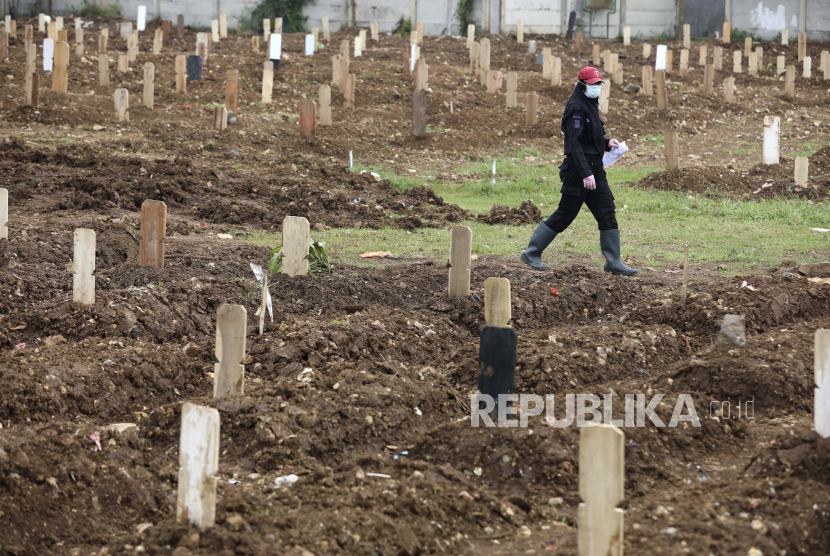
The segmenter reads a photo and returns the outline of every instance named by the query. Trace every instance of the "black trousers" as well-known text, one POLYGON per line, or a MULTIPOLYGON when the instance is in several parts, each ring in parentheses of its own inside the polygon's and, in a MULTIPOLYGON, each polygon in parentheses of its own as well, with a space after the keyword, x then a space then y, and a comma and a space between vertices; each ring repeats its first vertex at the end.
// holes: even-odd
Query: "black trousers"
POLYGON ((562 195, 558 208, 545 222, 552 231, 560 233, 567 229, 577 216, 583 204, 587 205, 597 222, 599 230, 613 230, 619 228, 616 219, 614 198, 607 181, 601 155, 585 155, 595 178, 596 184, 596 190, 588 190, 584 185, 574 160, 569 156, 560 168, 560 178, 563 184, 562 195))

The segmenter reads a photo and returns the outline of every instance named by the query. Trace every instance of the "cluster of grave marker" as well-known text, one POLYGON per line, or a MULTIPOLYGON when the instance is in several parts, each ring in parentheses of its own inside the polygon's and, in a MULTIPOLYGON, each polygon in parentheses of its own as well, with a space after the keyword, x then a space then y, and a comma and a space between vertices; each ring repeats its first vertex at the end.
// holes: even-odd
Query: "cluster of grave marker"
MULTIPOLYGON (((579 555, 622 554, 623 511, 618 508, 624 493, 624 435, 617 427, 601 425, 580 429, 580 458, 579 555)), ((177 518, 205 528, 214 524, 219 450, 219 411, 186 402, 182 408, 177 518)), ((515 392, 517 337, 511 326, 511 287, 508 279, 491 277, 484 280, 485 327, 480 337, 478 390, 494 397, 515 392)), ((244 394, 244 364, 248 314, 243 306, 225 304, 218 308, 215 351, 214 397, 244 394)), ((145 200, 142 205, 138 265, 164 269, 167 208, 162 201, 145 200)), ((426 132, 426 92, 428 88, 428 66, 420 56, 424 25, 418 21, 403 55, 403 73, 414 74, 412 133, 418 135, 426 132)), ((77 229, 74 234, 73 301, 81 305, 95 305, 95 230, 77 229)), ((38 19, 39 31, 49 33, 43 44, 43 70, 53 72, 53 90, 67 92, 69 45, 61 16, 53 22, 41 13, 38 19)), ((824 438, 830 436, 830 330, 817 330, 815 337, 815 427, 824 438)), ((450 299, 470 296, 472 231, 458 225, 450 230, 450 265, 447 294, 450 299)), ((306 218, 287 216, 283 223, 282 273, 292 276, 308 275, 310 231, 306 218)), ((227 16, 212 21, 211 33, 197 33, 196 55, 175 57, 176 93, 185 94, 187 79, 200 80, 202 65, 211 53, 211 45, 227 37, 227 16)), ((466 41, 470 54, 470 71, 493 95, 499 91, 505 76, 490 68, 490 43, 486 37, 475 43, 475 26, 470 24, 466 41)), ((673 53, 663 45, 656 47, 655 76, 650 65, 642 68, 643 94, 653 96, 656 83, 658 109, 667 110, 666 73, 672 71, 673 53)), ((281 18, 276 18, 272 33, 270 19, 263 20, 263 38, 268 46, 269 59, 263 66, 262 104, 271 103, 274 71, 279 70, 281 43, 281 18)), ((332 61, 332 84, 340 86, 346 109, 354 108, 355 76, 349 72, 350 41, 344 40, 332 61)), ((26 104, 37 106, 39 76, 35 70, 36 49, 31 25, 25 26, 26 80, 26 104)), ((239 71, 230 69, 226 74, 225 104, 214 113, 214 128, 226 129, 228 110, 238 116, 239 71)), ((126 71, 138 52, 138 32, 144 30, 146 9, 141 5, 136 30, 129 21, 121 24, 121 35, 128 40, 128 52, 119 54, 117 71, 126 71)), ((764 164, 778 164, 780 118, 767 116, 764 120, 764 164)), ((593 63, 600 61, 614 84, 623 84, 623 68, 617 54, 593 45, 593 63)), ((723 46, 715 46, 713 63, 708 64, 708 46, 700 46, 700 65, 704 67, 704 96, 712 95, 714 71, 722 69, 723 46)), ((549 47, 541 52, 542 74, 554 86, 562 86, 561 59, 553 56, 549 47)), ((314 136, 317 123, 317 104, 308 98, 300 106, 301 136, 314 136)), ((331 125, 331 91, 328 84, 319 85, 320 125, 331 125)), ((108 84, 107 28, 103 29, 98 43, 100 84, 108 84)), ((750 37, 743 46, 751 75, 757 75, 763 66, 763 48, 753 50, 750 37)), ((677 133, 666 132, 667 169, 679 167, 677 133)), ((129 96, 125 88, 114 92, 117 121, 129 120, 129 96)), ((148 62, 144 68, 144 106, 153 107, 154 65, 148 62)), ((8 239, 8 191, 0 188, 0 239, 8 239)), ((6 59, 9 36, 16 39, 16 22, 6 15, 5 28, 0 33, 0 55, 6 59)), ((518 75, 507 73, 506 107, 517 107, 518 75)), ((172 24, 166 20, 154 35, 153 52, 158 55, 169 36, 172 24)), ((526 93, 527 125, 536 124, 539 105, 538 94, 526 93)), ((679 72, 688 72, 690 43, 689 26, 685 25, 679 72)), ((777 75, 786 72, 785 94, 793 96, 794 66, 783 68, 783 57, 779 57, 777 75)), ((804 63, 804 76, 810 78, 810 58, 805 56, 807 40, 801 32, 798 39, 798 59, 804 63)), ((807 158, 796 158, 796 182, 804 185, 807 178, 807 158)), ((84 54, 82 21, 75 19, 76 55, 84 54)), ((320 37, 316 28, 306 36, 306 55, 313 55, 320 37)), ((365 29, 354 40, 353 56, 360 57, 367 46, 365 29)), ((611 83, 604 84, 600 98, 600 111, 607 113, 611 83)), ((724 100, 732 102, 735 78, 724 79, 724 100)), ((826 79, 830 79, 830 54, 823 52, 820 67, 826 79)), ((741 71, 741 51, 735 51, 733 73, 741 71)), ((323 40, 330 41, 329 20, 323 17, 323 40)), ((517 21, 517 42, 524 43, 523 21, 517 21)), ((183 16, 179 15, 177 29, 179 38, 184 34, 183 16)), ((377 23, 370 27, 372 41, 379 41, 377 23)), ((573 36, 577 52, 582 48, 582 33, 573 36)), ((724 24, 723 44, 729 44, 729 23, 724 24)), ((260 36, 252 38, 252 48, 259 53, 260 36)), ((623 29, 624 43, 630 46, 630 29, 623 29)), ((650 58, 651 44, 644 44, 643 57, 650 58)), ((536 41, 528 41, 528 53, 535 53, 536 41)), ((782 30, 782 44, 787 45, 787 29, 782 30)), ((267 279, 263 285, 263 304, 267 291, 267 279)))

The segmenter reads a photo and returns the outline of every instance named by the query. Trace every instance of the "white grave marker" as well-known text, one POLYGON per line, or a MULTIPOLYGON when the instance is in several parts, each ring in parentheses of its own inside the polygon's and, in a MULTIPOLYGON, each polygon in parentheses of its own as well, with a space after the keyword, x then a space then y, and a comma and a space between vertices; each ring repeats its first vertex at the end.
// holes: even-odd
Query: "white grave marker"
POLYGON ((657 45, 656 56, 655 71, 666 71, 667 46, 666 45, 657 45))
POLYGON ((54 44, 53 39, 44 39, 43 46, 43 70, 47 72, 51 72, 53 64, 53 58, 54 44))
POLYGON ((818 329, 815 333, 814 358, 815 380, 816 384, 814 408, 815 428, 819 435, 824 438, 830 438, 830 330, 818 329))
POLYGON ((220 416, 216 409, 185 402, 182 407, 182 418, 180 440, 180 467, 178 476, 176 516, 178 521, 188 521, 203 530, 215 524, 216 491, 220 437, 219 430, 220 416))
POLYGON ((146 6, 140 5, 142 6, 138 6, 137 22, 136 29, 140 32, 145 30, 146 22, 146 6))
POLYGON ((315 43, 313 34, 308 34, 305 38, 305 55, 310 56, 314 54, 315 43))
POLYGON ((764 116, 764 123, 763 148, 763 164, 779 164, 779 148, 780 126, 780 117, 764 116))
POLYGON ((270 37, 269 46, 269 59, 274 60, 279 60, 281 56, 281 34, 272 33, 270 37))
POLYGON ((8 239, 8 190, 5 188, 0 188, 0 239, 8 239))
POLYGON ((95 278, 93 274, 95 267, 96 233, 89 229, 76 229, 74 233, 73 292, 73 301, 82 305, 93 305, 95 301, 95 278))

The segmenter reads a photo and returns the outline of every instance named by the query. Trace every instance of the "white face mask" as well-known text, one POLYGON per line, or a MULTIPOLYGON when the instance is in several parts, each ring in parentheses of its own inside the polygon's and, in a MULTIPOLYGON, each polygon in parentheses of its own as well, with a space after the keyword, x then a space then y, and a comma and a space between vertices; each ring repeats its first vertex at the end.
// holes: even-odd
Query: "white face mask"
POLYGON ((599 96, 601 89, 601 85, 586 85, 587 89, 585 93, 588 98, 596 98, 599 96))

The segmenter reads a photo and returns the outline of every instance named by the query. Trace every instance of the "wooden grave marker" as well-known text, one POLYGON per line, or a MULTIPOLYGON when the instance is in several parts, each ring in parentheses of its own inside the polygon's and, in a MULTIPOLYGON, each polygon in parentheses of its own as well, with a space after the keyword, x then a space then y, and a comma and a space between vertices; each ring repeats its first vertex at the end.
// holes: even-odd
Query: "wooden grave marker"
POLYGON ((642 66, 642 74, 643 92, 645 96, 649 97, 653 96, 653 71, 651 65, 642 66))
POLYGON ((362 57, 362 42, 360 36, 356 36, 354 40, 354 56, 355 58, 362 57))
POLYGON ((80 57, 84 56, 84 30, 81 28, 76 28, 75 33, 76 41, 75 52, 76 56, 80 57))
POLYGON ((307 99, 303 99, 300 104, 300 131, 301 137, 308 138, 314 137, 316 133, 317 119, 317 113, 316 104, 313 100, 307 99))
POLYGON ((379 27, 377 22, 372 22, 370 25, 370 31, 372 40, 376 42, 379 42, 379 27))
POLYGON ((344 108, 351 109, 355 109, 355 98, 356 76, 353 74, 347 74, 344 80, 345 82, 345 88, 343 89, 344 99, 344 108))
POLYGON ((57 22, 50 22, 48 25, 47 38, 51 39, 54 43, 58 41, 58 31, 57 22))
POLYGON ((803 77, 808 79, 811 78, 811 57, 808 56, 803 59, 803 77))
POLYGON ((688 284, 688 255, 689 247, 688 243, 684 245, 684 256, 682 274, 681 302, 681 306, 686 307, 688 284))
POLYGON ((667 130, 665 136, 665 146, 666 166, 666 170, 679 170, 679 143, 678 134, 672 130, 667 130))
POLYGON ((517 107, 517 94, 518 78, 516 72, 511 72, 507 74, 507 80, 506 107, 509 108, 513 108, 517 107))
MULTIPOLYGON (((574 42, 575 50, 580 51, 581 51, 582 46, 583 36, 581 32, 577 31, 574 36, 574 42)), ((535 45, 535 40, 534 43, 535 45)))
POLYGON ((164 268, 166 228, 167 208, 165 202, 146 199, 142 204, 140 234, 141 240, 139 244, 138 262, 139 266, 144 267, 164 268))
POLYGON ((631 37, 630 28, 629 26, 625 26, 624 28, 623 26, 623 45, 626 46, 630 46, 631 42, 631 37))
POLYGON ((308 274, 309 264, 308 258, 310 242, 310 233, 308 220, 303 217, 286 216, 283 222, 282 267, 281 273, 291 276, 304 276, 308 274))
POLYGON ((683 41, 683 49, 690 50, 691 39, 690 38, 690 24, 684 24, 682 29, 683 41))
POLYGON ((486 85, 486 74, 490 69, 490 59, 491 49, 490 40, 485 38, 480 41, 479 70, 480 81, 481 85, 486 85))
POLYGON ((133 25, 131 21, 121 21, 120 24, 120 34, 123 40, 127 40, 129 37, 129 35, 132 31, 132 25, 133 25))
POLYGON ((128 54, 123 52, 118 54, 117 69, 118 73, 125 73, 129 71, 128 58, 128 54))
POLYGON ((349 41, 346 39, 342 40, 341 39, 340 50, 340 57, 344 59, 348 59, 349 57, 349 41))
POLYGON ((798 35, 798 60, 799 62, 803 61, 806 56, 806 33, 800 32, 798 35))
POLYGON ((187 90, 187 59, 185 55, 177 55, 175 59, 176 89, 176 94, 186 94, 187 90))
POLYGON ((95 301, 95 278, 94 273, 95 269, 96 235, 95 230, 79 228, 74 231, 73 282, 73 301, 81 305, 93 305, 95 301))
POLYGON ((8 34, 5 30, 0 30, 0 61, 6 61, 9 57, 8 34))
MULTIPOLYGON (((339 54, 335 54, 337 55, 332 56, 332 78, 331 83, 339 86, 341 80, 340 75, 340 58, 339 54)), ((404 66, 408 67, 406 60, 404 66)))
POLYGON ((647 61, 650 57, 652 49, 652 45, 649 43, 644 43, 643 46, 643 56, 647 61))
MULTIPOLYGON (((556 87, 562 85, 561 57, 554 57, 552 62, 551 85, 556 87)), ((619 76, 620 82, 622 81, 622 64, 618 63, 617 72, 615 72, 615 77, 619 76)))
MULTIPOLYGON (((601 55, 603 68, 602 71, 607 73, 611 71, 611 53, 610 49, 603 50, 601 55)), ((545 77, 543 73, 543 78, 545 77)))
POLYGON ((741 51, 737 50, 733 52, 733 68, 732 72, 739 75, 742 71, 742 55, 741 51))
POLYGON ((61 41, 55 46, 54 61, 54 70, 52 78, 52 91, 59 93, 67 93, 68 87, 68 73, 69 51, 69 47, 68 43, 61 41))
POLYGON ((673 71, 673 50, 671 49, 667 49, 666 54, 666 63, 665 70, 667 73, 673 71))
POLYGON ((143 100, 144 105, 151 110, 154 108, 154 64, 151 62, 146 62, 144 66, 143 100))
POLYGON ((360 29, 358 35, 360 39, 361 45, 361 54, 364 49, 368 48, 367 38, 367 34, 365 29, 360 29))
MULTIPOLYGON (((54 54, 54 42, 50 39, 44 39, 42 48, 43 48, 42 56, 43 62, 43 70, 46 72, 50 72, 53 70, 54 54)), ((0 45, 4 44, 1 37, 0 39, 0 45)))
POLYGON ((275 17, 274 20, 274 34, 282 34, 282 17, 275 17))
POLYGON ((553 61, 551 48, 547 47, 543 49, 542 56, 542 78, 547 80, 551 80, 552 73, 553 61))
POLYGON ((347 86, 346 82, 349 76, 349 72, 350 60, 341 56, 338 62, 339 67, 337 76, 338 78, 338 84, 342 92, 344 92, 347 86))
POLYGON ((764 52, 763 47, 757 45, 755 49, 756 57, 756 64, 757 70, 760 74, 763 70, 763 56, 764 52))
POLYGON ((779 164, 779 150, 780 128, 780 117, 764 116, 764 122, 763 145, 763 163, 768 165, 779 164))
POLYGON ((470 50, 470 73, 475 75, 480 63, 480 43, 474 42, 470 50))
POLYGON ((0 188, 0 239, 8 239, 8 190, 5 188, 0 188))
POLYGON ((523 22, 523 19, 517 19, 517 43, 522 44, 524 43, 523 22))
POLYGON ((270 40, 271 30, 271 22, 270 18, 264 18, 262 22, 263 24, 263 36, 266 43, 270 40))
POLYGON ((526 96, 526 125, 536 125, 538 121, 538 95, 534 93, 528 93, 526 96))
POLYGON ((731 35, 731 22, 724 22, 723 24, 722 43, 726 44, 730 43, 731 35))
POLYGON ((781 42, 782 46, 788 46, 789 41, 788 32, 788 28, 783 28, 781 31, 781 42))
POLYGON ((46 17, 44 13, 39 13, 38 16, 38 33, 42 33, 46 32, 46 24, 45 17, 46 17))
POLYGON ((808 182, 808 157, 804 156, 796 156, 795 161, 794 178, 795 184, 802 187, 806 187, 808 182))
POLYGON ((796 73, 794 65, 790 65, 786 67, 785 86, 784 93, 787 98, 794 98, 795 94, 795 73, 796 73))
POLYGON ((211 38, 214 43, 220 43, 219 26, 219 22, 216 18, 211 21, 211 38))
POLYGON ((780 75, 786 73, 786 57, 783 55, 779 55, 776 60, 777 64, 776 69, 776 75, 780 75))
POLYGON ((472 233, 469 227, 463 226, 454 226, 451 228, 450 263, 449 277, 448 284, 448 297, 451 299, 467 297, 470 293, 471 256, 472 238, 472 233))
POLYGON ((225 99, 224 103, 228 111, 232 111, 235 117, 239 118, 239 70, 227 70, 226 73, 225 99))
POLYGON ((214 108, 213 119, 213 129, 217 131, 223 131, 227 129, 228 121, 228 109, 223 106, 218 106, 214 108))
POLYGON ((99 54, 99 85, 103 86, 107 86, 110 84, 109 79, 109 58, 107 54, 99 54))
POLYGON ((332 126, 331 97, 331 93, 330 86, 325 84, 321 84, 318 90, 318 95, 320 104, 319 106, 320 126, 332 126))
POLYGON ((26 25, 24 28, 24 41, 28 43, 32 43, 33 41, 33 26, 31 25, 26 25))
POLYGON ((714 49, 713 60, 713 66, 716 71, 722 71, 723 55, 723 47, 717 45, 714 49))
POLYGON ((751 51, 748 58, 748 72, 750 76, 756 77, 758 74, 758 64, 757 55, 755 51, 751 51))
POLYGON ((252 38, 252 49, 255 53, 259 53, 260 51, 260 39, 259 35, 254 35, 252 38))
POLYGON ((214 525, 215 519, 216 494, 220 435, 220 417, 217 409, 186 402, 182 406, 182 416, 179 453, 179 467, 177 486, 176 520, 180 522, 188 522, 204 530, 214 525))
POLYGON ((428 67, 424 59, 420 59, 416 62, 415 69, 415 91, 426 91, 428 88, 428 67))
POLYGON ((709 97, 713 94, 714 80, 714 66, 711 64, 706 64, 704 71, 704 97, 709 97))
POLYGON ((723 86, 724 102, 729 104, 733 102, 734 90, 734 77, 729 77, 724 79, 723 86))
POLYGON ((98 50, 99 54, 104 54, 107 52, 108 44, 108 31, 105 27, 99 35, 98 50))
POLYGON ((744 51, 743 55, 748 58, 750 53, 752 50, 752 38, 750 37, 746 37, 744 43, 744 51))
POLYGON ((36 71, 36 61, 37 47, 34 42, 28 42, 25 44, 26 52, 25 81, 24 85, 25 89, 25 104, 31 106, 37 106, 39 83, 39 75, 36 71))
POLYGON ((411 135, 417 136, 425 134, 427 126, 426 115, 427 104, 426 101, 426 91, 418 91, 413 94, 412 99, 412 114, 411 135))
POLYGON ((417 44, 419 45, 423 43, 423 36, 424 24, 422 21, 418 21, 416 24, 417 40, 417 44))
POLYGON ((817 329, 814 338, 814 371, 815 375, 814 424, 816 432, 823 438, 830 438, 830 330, 822 329, 817 329))
POLYGON ((510 281, 506 278, 489 277, 485 280, 484 285, 485 320, 487 325, 501 328, 506 327, 512 316, 511 299, 511 288, 510 281))
POLYGON ((600 114, 607 114, 609 110, 610 90, 611 86, 610 82, 606 81, 601 84, 601 88, 598 103, 598 107, 600 114))
POLYGON ((493 94, 497 94, 499 91, 503 81, 503 75, 500 71, 494 70, 489 70, 487 77, 487 93, 493 94))
POLYGON ((263 63, 263 74, 262 83, 261 104, 269 104, 272 102, 274 67, 272 61, 268 60, 263 63))
POLYGON ((699 66, 705 67, 707 62, 708 56, 708 49, 707 45, 703 45, 699 47, 699 66))
POLYGON ((578 556, 623 556, 623 536, 624 510, 617 508, 624 498, 624 480, 625 436, 621 430, 605 423, 594 426, 580 427, 579 472, 579 493, 582 500, 578 507, 578 556))
POLYGON ((323 16, 322 20, 323 34, 323 38, 326 42, 330 42, 330 31, 329 20, 328 16, 323 16))
POLYGON ((169 20, 162 20, 162 40, 164 44, 168 43, 170 38, 171 24, 173 23, 169 20))
POLYGON ((177 37, 179 38, 183 38, 184 36, 184 17, 182 14, 178 14, 177 17, 177 37))
POLYGON ((138 31, 132 30, 128 39, 128 57, 130 62, 135 62, 139 51, 138 40, 138 31))
POLYGON ((680 53, 680 70, 681 76, 685 76, 688 72, 689 60, 689 50, 684 48, 680 53))
MULTIPOLYGON (((65 30, 59 30, 58 33, 58 41, 60 42, 64 42, 69 43, 68 34, 68 30, 63 29, 65 30)), ((7 44, 8 42, 8 37, 6 40, 7 44)))
POLYGON ((56 19, 56 23, 58 31, 63 30, 64 30, 64 17, 62 16, 58 16, 54 19, 56 19))
POLYGON ((163 33, 161 29, 157 29, 155 32, 153 44, 153 53, 156 55, 160 55, 162 51, 163 39, 163 33))
POLYGON ((228 38, 228 34, 227 15, 225 14, 219 14, 219 35, 220 39, 223 38, 228 38))
POLYGON ((319 29, 315 27, 311 29, 311 35, 313 36, 314 40, 314 45, 315 51, 316 51, 319 41, 320 43, 319 34, 319 29))
POLYGON ((601 61, 601 48, 599 44, 592 44, 592 65, 598 68, 601 61))
POLYGON ((666 84, 666 77, 664 71, 656 71, 656 93, 658 110, 666 111, 668 108, 666 84))
POLYGON ((242 362, 245 357, 246 344, 247 312, 243 305, 221 304, 217 311, 217 318, 215 348, 215 356, 218 362, 214 364, 214 388, 213 397, 216 398, 230 395, 240 396, 244 394, 244 366, 242 362))

